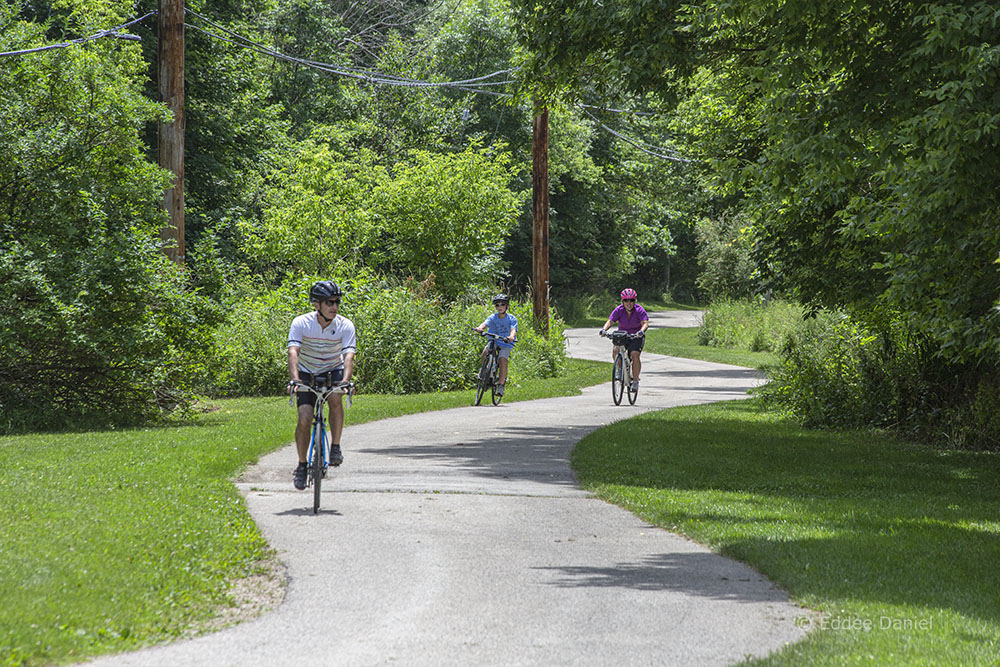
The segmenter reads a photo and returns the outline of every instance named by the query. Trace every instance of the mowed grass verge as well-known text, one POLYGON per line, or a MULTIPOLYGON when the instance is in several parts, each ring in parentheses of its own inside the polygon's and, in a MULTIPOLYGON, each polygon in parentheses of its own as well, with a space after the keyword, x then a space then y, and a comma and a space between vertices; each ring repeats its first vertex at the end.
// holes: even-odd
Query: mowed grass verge
MULTIPOLYGON (((290 442, 295 414, 286 397, 212 401, 215 410, 189 422, 160 428, 0 437, 0 624, 0 665, 6 667, 67 662, 107 652, 130 649, 195 632, 230 603, 231 582, 258 572, 271 554, 231 480, 260 456, 290 442)), ((472 404, 473 391, 404 396, 358 395, 347 417, 348 424, 472 404)), ((557 379, 524 381, 509 387, 505 402, 578 393, 580 388, 607 381, 609 363, 570 360, 567 374, 557 379)))
POLYGON ((658 354, 754 368, 763 368, 777 363, 779 357, 774 353, 763 351, 756 352, 742 349, 707 346, 698 344, 698 328, 682 328, 664 327, 662 328, 652 328, 647 331, 644 351, 658 354))
POLYGON ((935 665, 939 664, 996 665, 1000 647, 1000 454, 939 450, 866 433, 824 432, 805 429, 750 400, 673 409, 644 415, 587 436, 574 450, 572 464, 583 486, 659 526, 684 534, 724 555, 746 562, 788 590, 795 601, 824 613, 821 619, 804 615, 790 620, 813 628, 807 639, 761 661, 769 665, 935 665))

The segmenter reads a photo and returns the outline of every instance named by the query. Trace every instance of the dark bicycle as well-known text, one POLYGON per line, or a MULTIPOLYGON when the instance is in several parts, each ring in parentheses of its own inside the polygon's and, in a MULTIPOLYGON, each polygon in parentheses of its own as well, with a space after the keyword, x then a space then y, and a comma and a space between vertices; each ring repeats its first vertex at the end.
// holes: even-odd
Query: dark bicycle
MULTIPOLYGON (((327 435, 323 407, 330 396, 337 394, 345 394, 346 398, 344 408, 350 407, 351 398, 354 392, 354 386, 351 382, 330 384, 319 382, 314 386, 298 382, 292 382, 297 391, 311 391, 316 397, 312 429, 307 459, 308 465, 307 485, 312 485, 314 490, 313 508, 314 514, 318 513, 321 497, 321 483, 326 474, 329 463, 330 446, 327 435)), ((290 404, 294 403, 294 393, 290 399, 290 404)))
POLYGON ((482 332, 481 335, 490 339, 477 379, 477 387, 474 405, 478 406, 487 389, 491 391, 492 402, 494 406, 499 405, 503 395, 498 393, 499 383, 499 356, 500 348, 497 341, 507 341, 504 337, 487 332, 482 332))
POLYGON ((634 405, 638 395, 638 388, 632 390, 632 365, 631 356, 626 347, 628 340, 644 337, 642 333, 630 334, 623 331, 616 331, 609 334, 602 334, 610 338, 613 345, 619 348, 614 359, 612 381, 612 395, 615 405, 621 405, 623 393, 627 387, 628 399, 630 404, 634 405))

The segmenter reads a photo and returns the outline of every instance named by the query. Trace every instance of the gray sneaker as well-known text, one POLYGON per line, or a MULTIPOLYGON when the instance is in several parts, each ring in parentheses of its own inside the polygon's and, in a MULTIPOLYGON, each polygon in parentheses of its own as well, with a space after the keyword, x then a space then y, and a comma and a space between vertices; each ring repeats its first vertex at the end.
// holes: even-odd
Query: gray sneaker
POLYGON ((293 477, 293 482, 295 489, 302 490, 306 488, 307 467, 307 463, 299 463, 294 472, 293 477))
POLYGON ((634 393, 638 391, 639 386, 639 382, 637 381, 631 381, 630 391, 634 393))
POLYGON ((499 384, 496 392, 498 396, 503 396, 505 387, 505 384, 499 384))

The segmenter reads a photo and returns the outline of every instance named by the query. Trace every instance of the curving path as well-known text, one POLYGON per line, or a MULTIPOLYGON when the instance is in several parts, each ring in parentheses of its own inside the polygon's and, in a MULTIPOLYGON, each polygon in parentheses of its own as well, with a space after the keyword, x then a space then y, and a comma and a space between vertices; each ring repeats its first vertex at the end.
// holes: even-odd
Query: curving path
MULTIPOLYGON (((200 638, 94 661, 100 665, 434 665, 725 665, 764 655, 805 635, 793 620, 803 612, 758 573, 591 496, 577 487, 567 459, 574 443, 594 428, 652 409, 737 398, 758 381, 753 370, 644 353, 643 379, 638 406, 613 407, 608 383, 585 390, 581 396, 428 413, 349 427, 344 436, 346 462, 324 486, 324 511, 313 517, 310 492, 295 492, 290 482, 294 454, 291 445, 262 459, 238 481, 253 516, 287 567, 289 581, 285 603, 258 619, 200 638)), ((567 348, 572 356, 609 360, 611 346, 589 329, 567 331, 567 348)), ((696 325, 697 313, 657 313, 653 325, 696 325)))

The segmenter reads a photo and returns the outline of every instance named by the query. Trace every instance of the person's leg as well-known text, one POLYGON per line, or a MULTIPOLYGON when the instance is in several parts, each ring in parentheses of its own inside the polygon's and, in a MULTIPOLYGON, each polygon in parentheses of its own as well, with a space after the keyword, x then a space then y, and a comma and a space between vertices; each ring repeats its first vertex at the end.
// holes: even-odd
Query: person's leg
POLYGON ((632 377, 633 381, 638 382, 641 370, 640 352, 637 350, 630 353, 632 362, 632 377))
POLYGON ((340 444, 344 421, 344 409, 341 394, 334 394, 327 400, 330 407, 329 418, 331 433, 330 462, 335 466, 339 466, 343 461, 343 457, 340 444))
POLYGON ((499 383, 501 386, 505 384, 507 377, 508 363, 508 359, 504 357, 499 357, 499 383))
POLYGON ((329 419, 331 427, 331 443, 340 444, 344 421, 344 410, 341 394, 336 394, 331 396, 328 400, 330 407, 329 419))
POLYGON ((298 404, 297 413, 297 421, 295 431, 295 439, 298 458, 298 464, 293 474, 293 483, 296 489, 302 490, 306 487, 307 465, 307 459, 314 405, 304 402, 298 404))
POLYGON ((295 438, 299 462, 304 464, 307 458, 313 414, 313 405, 307 404, 298 405, 297 422, 295 432, 295 438))

